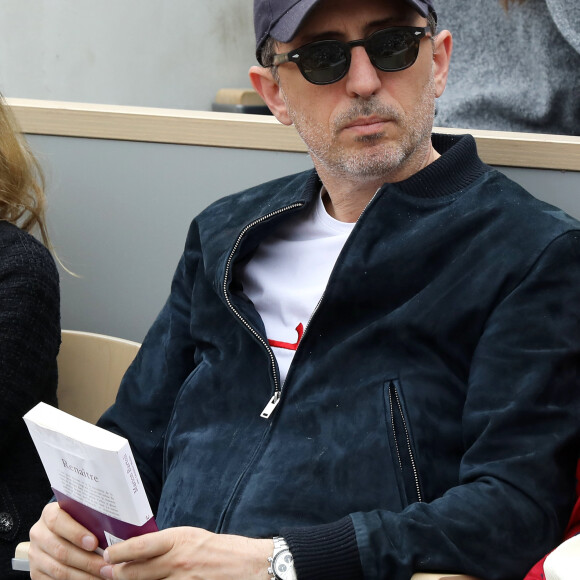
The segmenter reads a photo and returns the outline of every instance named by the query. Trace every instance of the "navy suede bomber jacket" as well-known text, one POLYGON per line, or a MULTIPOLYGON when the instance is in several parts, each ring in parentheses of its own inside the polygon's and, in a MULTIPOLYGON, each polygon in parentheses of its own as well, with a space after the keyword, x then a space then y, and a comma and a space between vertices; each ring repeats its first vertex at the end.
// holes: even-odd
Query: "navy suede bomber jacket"
POLYGON ((313 202, 321 184, 313 171, 272 181, 215 202, 193 221, 167 302, 149 332, 137 358, 125 376, 115 405, 102 417, 100 424, 129 438, 161 528, 184 525, 253 537, 285 536, 292 550, 299 579, 371 579, 408 580, 414 571, 461 571, 488 579, 521 578, 530 566, 559 541, 574 499, 574 476, 580 432, 580 224, 559 210, 536 199, 478 158, 473 137, 434 136, 434 145, 443 156, 406 181, 382 186, 361 216, 336 263, 321 301, 309 322, 283 386, 260 317, 241 287, 238 271, 269 232, 289 216, 313 202), (275 394, 281 402, 267 419, 260 413, 275 394))

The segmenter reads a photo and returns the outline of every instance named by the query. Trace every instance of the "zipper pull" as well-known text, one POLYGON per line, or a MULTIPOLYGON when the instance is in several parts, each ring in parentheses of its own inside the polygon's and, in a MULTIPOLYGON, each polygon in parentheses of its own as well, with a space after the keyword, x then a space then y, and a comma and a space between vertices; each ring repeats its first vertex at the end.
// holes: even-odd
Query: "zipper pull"
POLYGON ((280 401, 281 397, 280 391, 276 391, 272 398, 271 398, 266 406, 260 415, 262 419, 263 418, 268 419, 271 415, 277 406, 280 401))

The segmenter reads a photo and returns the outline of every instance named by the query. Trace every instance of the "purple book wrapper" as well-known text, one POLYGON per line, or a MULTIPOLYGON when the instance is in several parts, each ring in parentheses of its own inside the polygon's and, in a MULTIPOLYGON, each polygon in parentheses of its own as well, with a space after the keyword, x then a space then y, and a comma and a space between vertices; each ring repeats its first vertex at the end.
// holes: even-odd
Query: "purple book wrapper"
POLYGON ((78 522, 93 533, 98 539, 100 549, 104 551, 108 546, 118 542, 132 537, 154 532, 159 530, 153 517, 143 525, 138 526, 119 520, 95 510, 83 504, 78 502, 57 490, 53 488, 54 493, 60 507, 78 522))

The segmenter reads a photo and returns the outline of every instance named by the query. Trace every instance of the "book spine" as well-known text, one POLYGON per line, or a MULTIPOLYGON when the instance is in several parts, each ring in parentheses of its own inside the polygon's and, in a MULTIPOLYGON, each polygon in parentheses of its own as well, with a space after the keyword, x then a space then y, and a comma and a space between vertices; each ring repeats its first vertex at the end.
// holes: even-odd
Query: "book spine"
POLYGON ((131 493, 135 515, 136 522, 145 522, 153 517, 145 490, 128 441, 118 453, 118 459, 126 480, 127 486, 131 493))

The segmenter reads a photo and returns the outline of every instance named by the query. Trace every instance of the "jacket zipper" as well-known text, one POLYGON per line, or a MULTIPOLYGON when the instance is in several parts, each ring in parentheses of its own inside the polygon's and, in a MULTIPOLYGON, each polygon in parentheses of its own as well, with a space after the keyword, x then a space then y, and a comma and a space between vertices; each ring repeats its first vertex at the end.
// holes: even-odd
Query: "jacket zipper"
POLYGON ((248 231, 257 225, 287 211, 304 206, 304 202, 299 202, 267 214, 245 226, 239 235, 229 256, 227 261, 223 285, 223 291, 226 302, 233 313, 244 325, 259 341, 265 348, 269 356, 275 388, 274 393, 259 416, 266 419, 270 417, 280 401, 281 397, 281 389, 275 356, 267 341, 252 327, 234 307, 227 292, 227 285, 234 256, 243 238, 248 231))
POLYGON ((422 496, 419 481, 418 473, 414 456, 411 444, 409 432, 398 392, 391 381, 389 388, 391 424, 399 465, 402 472, 403 468, 402 461, 399 449, 399 445, 395 421, 394 408, 394 404, 395 402, 401 420, 405 436, 405 441, 408 454, 412 469, 415 488, 418 502, 422 502, 422 496))
MULTIPOLYGON (((240 244, 242 239, 248 231, 257 225, 289 210, 298 208, 303 206, 304 202, 299 202, 267 214, 245 226, 239 235, 227 260, 223 286, 224 297, 229 307, 234 314, 263 345, 269 356, 275 388, 273 396, 269 400, 259 416, 262 418, 268 419, 277 407, 281 399, 282 389, 278 376, 276 360, 272 350, 268 343, 241 315, 235 308, 231 302, 227 290, 227 283, 234 256, 240 244)), ((308 321, 300 342, 302 342, 310 326, 310 322, 318 309, 324 297, 325 293, 323 293, 308 321)), ((379 187, 376 191, 363 210, 357 221, 359 221, 377 195, 381 188, 379 187)))
MULTIPOLYGON (((276 408, 280 401, 281 397, 282 389, 277 378, 277 373, 275 373, 275 381, 276 389, 274 394, 265 407, 260 416, 263 418, 269 418, 276 408)), ((309 329, 312 320, 319 308, 325 296, 326 291, 324 291, 309 318, 305 326, 300 342, 302 343, 309 329)), ((246 231, 249 228, 263 220, 282 212, 304 204, 295 204, 272 213, 251 224, 244 229, 240 235, 239 241, 246 231)), ((372 197, 366 205, 357 220, 357 224, 366 211, 374 200, 381 188, 380 186, 375 192, 372 197)), ((274 359, 273 353, 267 344, 271 358, 274 359)), ((275 363, 273 363, 273 369, 276 369, 275 363)), ((234 252, 237 246, 237 244, 234 248, 234 252)), ((299 343, 298 348, 301 348, 299 343)), ((264 341, 259 337, 262 342, 264 341)))
MULTIPOLYGON (((298 348, 300 348, 300 343, 302 343, 309 329, 312 320, 319 308, 326 294, 326 290, 324 290, 319 300, 311 314, 305 326, 298 348)), ((378 188, 371 199, 366 205, 357 220, 357 224, 366 211, 369 206, 375 198, 381 188, 378 188)))

